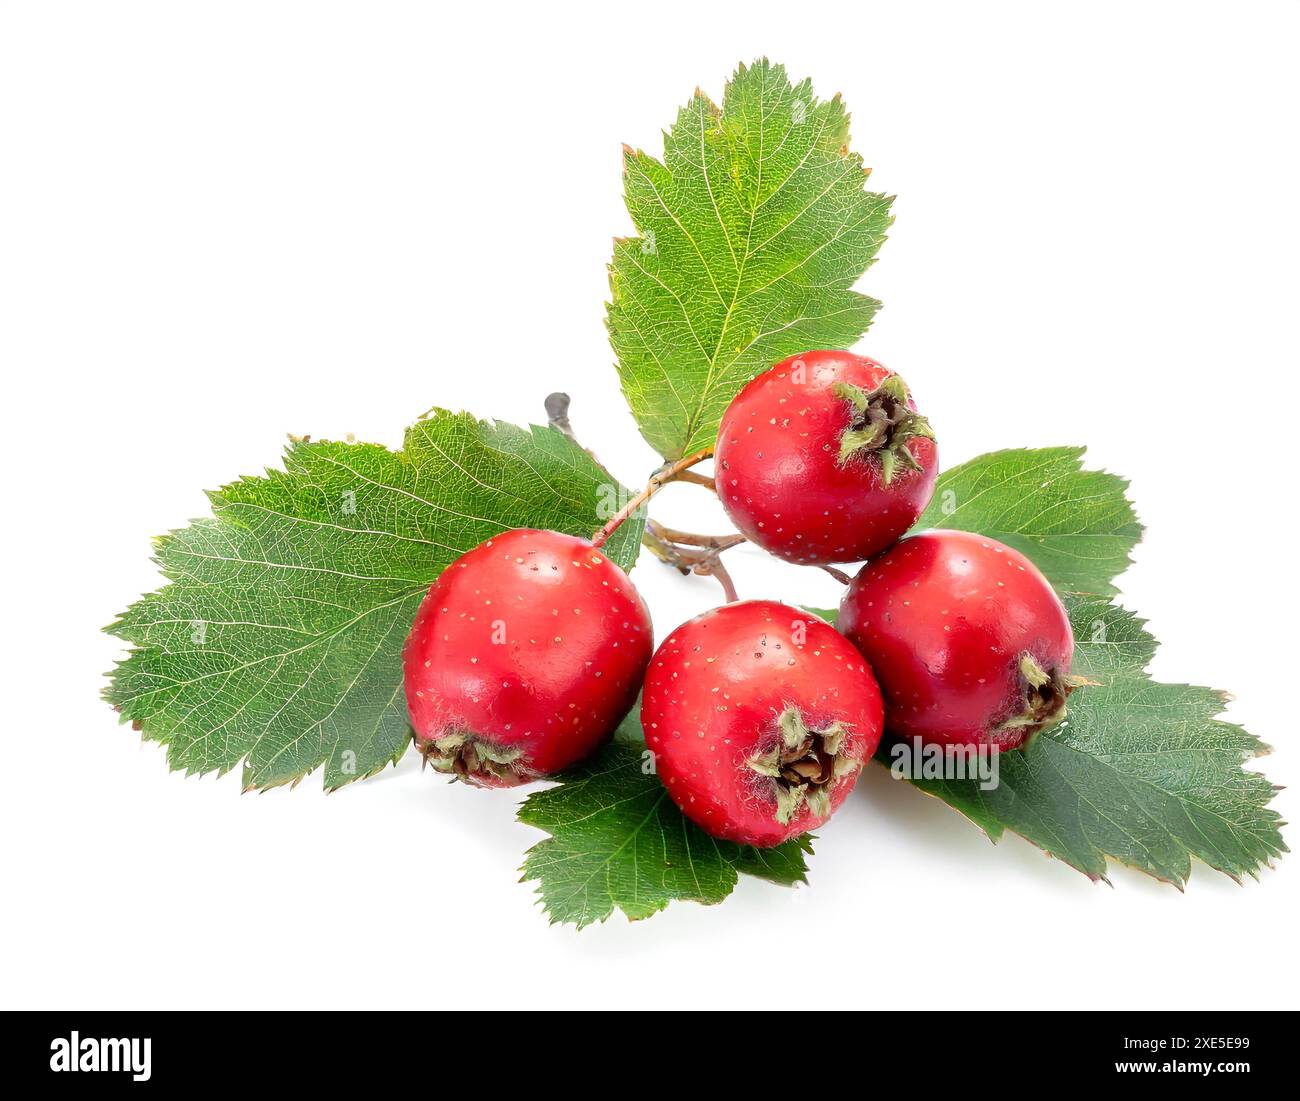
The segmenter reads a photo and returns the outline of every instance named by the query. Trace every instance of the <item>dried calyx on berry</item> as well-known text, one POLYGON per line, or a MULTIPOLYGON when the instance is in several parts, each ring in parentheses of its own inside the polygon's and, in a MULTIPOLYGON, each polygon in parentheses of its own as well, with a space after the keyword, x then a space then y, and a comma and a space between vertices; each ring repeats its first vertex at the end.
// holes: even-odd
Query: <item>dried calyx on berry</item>
POLYGON ((907 446, 908 441, 915 438, 934 439, 934 434, 927 419, 914 411, 909 404, 909 395, 906 385, 898 375, 890 375, 869 393, 847 382, 837 382, 833 389, 836 396, 850 404, 853 409, 852 419, 840 437, 838 461, 842 466, 855 455, 878 455, 881 467, 881 481, 887 485, 891 483, 900 463, 907 468, 921 472, 923 468, 907 446))
POLYGON ((534 778, 534 773, 522 766, 522 750, 518 747, 499 746, 464 732, 454 732, 433 740, 416 739, 415 744, 425 764, 440 772, 450 774, 462 780, 492 786, 514 786, 534 778))
POLYGON ((786 826, 805 804, 819 817, 830 815, 829 788, 838 779, 861 768, 861 760, 839 753, 850 727, 837 720, 820 729, 810 729, 798 708, 787 705, 777 720, 777 741, 769 750, 750 758, 747 766, 757 774, 771 779, 777 804, 776 821, 786 826))
POLYGON ((1094 683, 1082 677, 1062 675, 1058 668, 1044 669, 1031 653, 1027 651, 1021 654, 1018 665, 1021 709, 1000 723, 995 729, 999 731, 1022 730, 1024 735, 1022 745, 1026 745, 1040 733, 1058 726, 1067 716, 1067 697, 1076 688, 1094 683))

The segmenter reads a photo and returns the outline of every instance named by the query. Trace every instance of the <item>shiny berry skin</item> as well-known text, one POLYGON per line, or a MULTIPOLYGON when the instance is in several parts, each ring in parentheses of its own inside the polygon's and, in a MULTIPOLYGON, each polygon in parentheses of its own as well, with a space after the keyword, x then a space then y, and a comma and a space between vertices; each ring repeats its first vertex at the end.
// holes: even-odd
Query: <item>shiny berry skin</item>
POLYGON ((918 416, 902 379, 869 358, 842 351, 811 351, 785 360, 755 378, 736 396, 722 418, 715 448, 715 482, 718 495, 734 524, 744 535, 774 555, 796 563, 819 564, 862 560, 892 544, 913 525, 931 499, 937 474, 937 449, 927 422, 918 416))
POLYGON ((428 591, 418 611, 403 653, 408 708, 417 746, 434 767, 481 786, 510 786, 559 771, 585 757, 609 736, 634 703, 653 646, 651 622, 646 607, 624 571, 584 540, 550 531, 518 529, 491 538, 450 564, 428 591))
POLYGON ((714 837, 768 848, 824 824, 855 784, 862 766, 877 748, 882 728, 882 699, 874 678, 862 656, 827 623, 793 607, 770 601, 749 601, 716 608, 679 626, 656 651, 645 679, 640 720, 658 773, 672 799, 690 819, 714 837))
POLYGON ((909 537, 864 565, 845 592, 837 626, 869 660, 886 699, 886 725, 891 735, 920 738, 930 743, 1018 748, 1065 718, 1066 697, 1078 681, 1068 676, 1074 648, 1071 626, 1063 603, 1037 568, 1019 552, 992 539, 962 531, 928 531, 909 537))

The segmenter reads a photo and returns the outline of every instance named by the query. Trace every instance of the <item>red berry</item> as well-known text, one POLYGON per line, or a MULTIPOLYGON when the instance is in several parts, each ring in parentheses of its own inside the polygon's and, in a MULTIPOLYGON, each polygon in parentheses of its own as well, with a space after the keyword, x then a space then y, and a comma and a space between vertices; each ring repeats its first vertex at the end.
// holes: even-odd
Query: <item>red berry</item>
POLYGON ((645 681, 640 718, 659 774, 672 798, 687 816, 714 837, 768 848, 823 824, 853 788, 862 766, 877 748, 882 728, 882 701, 875 679, 859 653, 825 622, 795 608, 775 602, 751 601, 716 608, 679 626, 656 651, 645 681))
POLYGON ((937 452, 928 422, 917 414, 902 379, 871 359, 841 351, 810 351, 783 361, 751 381, 732 402, 722 419, 715 450, 717 492, 729 516, 744 535, 776 556, 798 563, 861 561, 893 543, 913 525, 931 499, 937 474, 937 452))
POLYGON ((908 538, 865 565, 848 588, 841 604, 839 627, 870 662, 884 692, 889 733, 944 744, 987 745, 1000 749, 1016 749, 1065 718, 1067 695, 1076 682, 1069 677, 1074 640, 1065 607, 1043 575, 1020 552, 986 537, 959 531, 928 531, 908 538))
POLYGON ((652 627, 646 607, 625 573, 585 540, 550 531, 519 529, 492 538, 450 564, 425 595, 404 649, 405 689, 416 744, 431 765, 482 786, 509 786, 561 770, 587 755, 612 733, 634 702, 652 647, 652 627))

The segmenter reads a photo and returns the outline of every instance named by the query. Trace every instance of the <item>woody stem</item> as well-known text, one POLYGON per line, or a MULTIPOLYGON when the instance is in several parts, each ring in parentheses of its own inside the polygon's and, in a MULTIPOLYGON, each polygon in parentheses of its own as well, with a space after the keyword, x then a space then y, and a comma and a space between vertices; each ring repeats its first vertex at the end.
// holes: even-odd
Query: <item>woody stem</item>
MULTIPOLYGON (((641 541, 659 560, 676 568, 680 573, 715 577, 722 586, 727 602, 735 602, 739 598, 733 582, 719 555, 723 551, 746 541, 745 537, 737 534, 719 536, 701 535, 664 527, 648 519, 641 541)), ((675 480, 714 488, 713 479, 692 471, 690 467, 712 455, 712 450, 703 450, 667 466, 653 474, 645 490, 630 502, 593 537, 593 546, 600 547, 621 523, 665 484, 675 480)), ((570 401, 569 395, 556 391, 546 397, 545 404, 549 425, 579 445, 568 416, 570 401)), ((593 452, 584 448, 596 463, 601 466, 593 452)))
POLYGON ((652 475, 644 489, 630 500, 592 536, 592 545, 596 548, 601 547, 626 519, 632 515, 647 502, 664 486, 677 479, 682 472, 713 456, 713 450, 709 448, 664 465, 652 475))
POLYGON ((720 557, 723 551, 746 541, 741 535, 706 536, 669 529, 649 519, 643 536, 643 544, 661 561, 677 570, 684 575, 694 573, 698 575, 715 577, 723 587, 727 602, 735 602, 738 598, 733 582, 720 557))

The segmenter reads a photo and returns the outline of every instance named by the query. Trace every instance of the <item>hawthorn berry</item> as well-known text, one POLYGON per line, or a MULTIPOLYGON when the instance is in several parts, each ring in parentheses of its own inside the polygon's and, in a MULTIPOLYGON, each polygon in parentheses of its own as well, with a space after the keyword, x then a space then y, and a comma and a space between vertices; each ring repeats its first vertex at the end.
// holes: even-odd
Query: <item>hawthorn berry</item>
POLYGON ((960 531, 927 531, 907 538, 863 566, 842 597, 838 626, 871 664, 885 697, 887 726, 892 734, 943 744, 983 745, 999 749, 1017 749, 1065 718, 1067 694, 1081 681, 1069 675, 1074 640, 1066 609, 1048 581, 1023 554, 988 537, 960 531))
POLYGON ((653 647, 651 622, 645 605, 624 571, 584 540, 551 531, 517 529, 488 540, 451 563, 430 588, 419 609, 404 649, 405 691, 416 744, 428 764, 480 786, 510 786, 564 769, 603 743, 632 706, 653 647))
POLYGON ((715 448, 715 482, 718 495, 732 521, 745 536, 771 553, 792 562, 814 564, 862 560, 892 544, 913 525, 931 499, 937 474, 937 450, 929 424, 916 410, 903 379, 869 358, 842 351, 812 351, 784 360, 755 378, 736 396, 722 418, 715 448))
POLYGON ((828 624, 796 608, 770 601, 747 601, 718 607, 679 626, 656 651, 645 680, 640 717, 659 777, 684 814, 712 836, 767 848, 822 825, 845 799, 878 744, 882 729, 882 700, 872 672, 860 654, 828 624))

